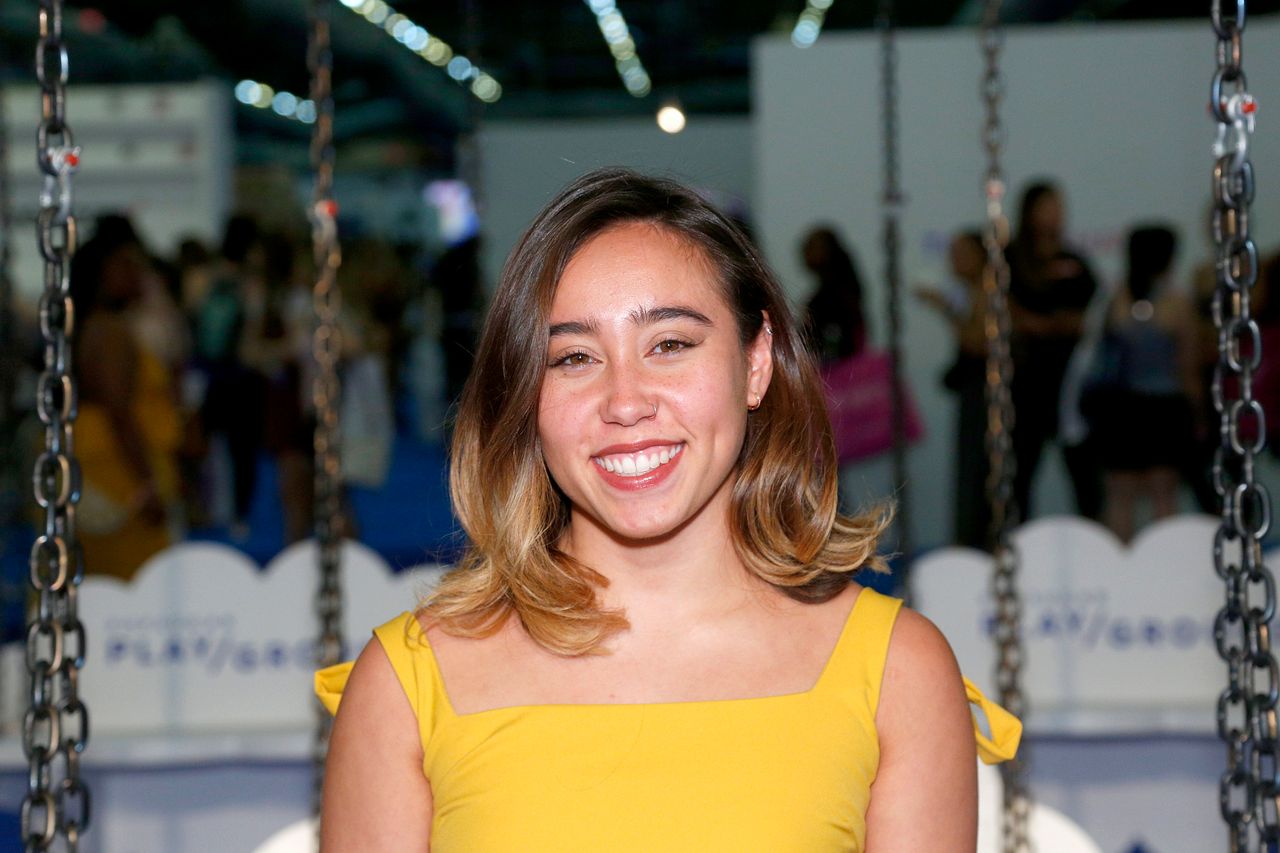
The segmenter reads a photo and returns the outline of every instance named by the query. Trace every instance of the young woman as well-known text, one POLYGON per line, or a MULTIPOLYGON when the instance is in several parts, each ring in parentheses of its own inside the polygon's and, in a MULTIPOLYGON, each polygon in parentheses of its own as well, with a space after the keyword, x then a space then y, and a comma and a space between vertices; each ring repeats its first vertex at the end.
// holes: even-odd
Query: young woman
POLYGON ((180 496, 177 461, 182 432, 172 366, 142 339, 138 316, 152 272, 146 252, 130 221, 119 214, 101 217, 94 235, 76 254, 71 273, 71 288, 76 311, 75 364, 80 396, 76 435, 82 482, 77 528, 87 572, 129 580, 150 557, 170 545, 173 537, 170 515, 180 496))
POLYGON ((1100 518, 1102 501, 1102 477, 1095 450, 1087 440, 1071 443, 1074 437, 1059 433, 1063 386, 1071 359, 1084 333, 1086 312, 1098 286, 1086 257, 1068 245, 1066 238, 1066 208, 1062 190, 1052 182, 1038 181, 1027 186, 1022 195, 1016 233, 1008 249, 1010 272, 1009 296, 1013 322, 1012 352, 1014 371, 1012 392, 1017 421, 1012 440, 1015 458, 1015 498, 1023 520, 1033 517, 1034 480, 1046 444, 1059 443, 1078 512, 1087 518, 1100 518))
POLYGON ((1094 359, 1105 363, 1108 384, 1099 398, 1086 407, 1105 473, 1107 526, 1123 541, 1130 542, 1136 534, 1138 503, 1148 500, 1154 520, 1176 514, 1181 465, 1193 451, 1196 434, 1205 432, 1207 425, 1194 423, 1194 414, 1203 410, 1203 394, 1197 362, 1195 314, 1191 300, 1172 288, 1171 270, 1177 251, 1177 235, 1170 228, 1158 225, 1134 228, 1128 236, 1127 273, 1108 307, 1104 335, 1094 359))
MULTIPOLYGON (((834 448, 815 369, 774 278, 735 226, 684 186, 607 169, 579 178, 540 213, 507 261, 454 429, 451 478, 455 509, 470 538, 470 552, 421 607, 382 626, 356 662, 320 672, 316 689, 337 713, 328 760, 322 819, 322 850, 468 851, 972 851, 976 832, 975 732, 963 682, 946 642, 930 622, 850 580, 858 568, 882 568, 874 545, 887 520, 883 510, 852 518, 837 515, 834 448)), ((1019 724, 988 703, 996 744, 976 736, 990 761, 1012 755, 1019 724)))

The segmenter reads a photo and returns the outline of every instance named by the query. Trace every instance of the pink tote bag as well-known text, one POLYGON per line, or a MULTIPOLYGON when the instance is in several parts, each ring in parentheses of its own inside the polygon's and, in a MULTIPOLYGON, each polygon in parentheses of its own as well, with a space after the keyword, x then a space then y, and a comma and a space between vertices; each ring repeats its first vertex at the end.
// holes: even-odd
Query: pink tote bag
MULTIPOLYGON (((828 411, 832 423, 839 462, 845 464, 867 459, 889 450, 893 444, 893 416, 891 360, 887 352, 865 347, 860 353, 832 363, 821 369, 828 411)), ((913 397, 904 380, 905 432, 908 444, 914 444, 924 436, 923 425, 913 397)))

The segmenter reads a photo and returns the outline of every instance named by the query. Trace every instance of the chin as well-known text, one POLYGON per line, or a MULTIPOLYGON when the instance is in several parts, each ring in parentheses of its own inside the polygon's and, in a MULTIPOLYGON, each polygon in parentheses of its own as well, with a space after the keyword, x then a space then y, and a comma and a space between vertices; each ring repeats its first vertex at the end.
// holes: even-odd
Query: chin
POLYGON ((639 545, 660 543, 679 533, 693 518, 673 513, 669 515, 658 514, 641 517, 634 515, 604 513, 592 516, 593 523, 606 532, 617 541, 639 545))

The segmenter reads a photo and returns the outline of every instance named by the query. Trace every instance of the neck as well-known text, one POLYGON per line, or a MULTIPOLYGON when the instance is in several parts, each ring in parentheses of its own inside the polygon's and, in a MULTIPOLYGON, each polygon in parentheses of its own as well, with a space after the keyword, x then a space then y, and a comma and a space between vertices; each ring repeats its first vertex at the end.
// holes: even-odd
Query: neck
POLYGON ((758 593, 762 582, 754 580, 738 557, 730 539, 727 494, 713 501, 680 529, 651 540, 623 540, 589 518, 575 512, 560 547, 608 579, 608 586, 599 590, 600 602, 603 608, 623 610, 635 633, 655 628, 669 631, 707 614, 721 613, 739 606, 758 593))

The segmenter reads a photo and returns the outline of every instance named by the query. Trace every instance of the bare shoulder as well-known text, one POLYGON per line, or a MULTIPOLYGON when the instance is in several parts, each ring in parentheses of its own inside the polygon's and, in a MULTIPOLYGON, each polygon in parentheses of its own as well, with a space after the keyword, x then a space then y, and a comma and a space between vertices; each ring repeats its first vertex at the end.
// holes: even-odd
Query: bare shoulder
POLYGON ((955 654, 937 626, 919 613, 904 606, 897 617, 888 649, 876 719, 878 728, 890 734, 904 723, 904 717, 917 720, 928 720, 935 724, 947 719, 954 726, 958 720, 968 725, 969 707, 955 654))
POLYGON ((904 606, 899 612, 890 641, 885 673, 885 688, 889 687, 891 681, 925 691, 941 688, 948 690, 956 687, 963 698, 963 686, 958 665, 949 643, 939 629, 927 617, 904 606))
POLYGON ((403 709, 413 718, 413 712, 389 658, 381 643, 376 637, 369 640, 356 660, 343 693, 339 714, 359 715, 375 709, 379 714, 400 715, 396 712, 403 709))
POLYGON ((904 608, 900 612, 890 641, 876 721, 880 750, 880 762, 867 816, 867 849, 884 853, 936 849, 969 853, 975 849, 977 817, 976 746, 962 678, 951 648, 938 628, 920 613, 904 608))
POLYGON ((428 850, 432 807, 430 788, 423 771, 423 750, 413 709, 379 640, 371 639, 357 659, 345 687, 331 737, 323 794, 321 846, 325 853, 369 849, 428 850))

